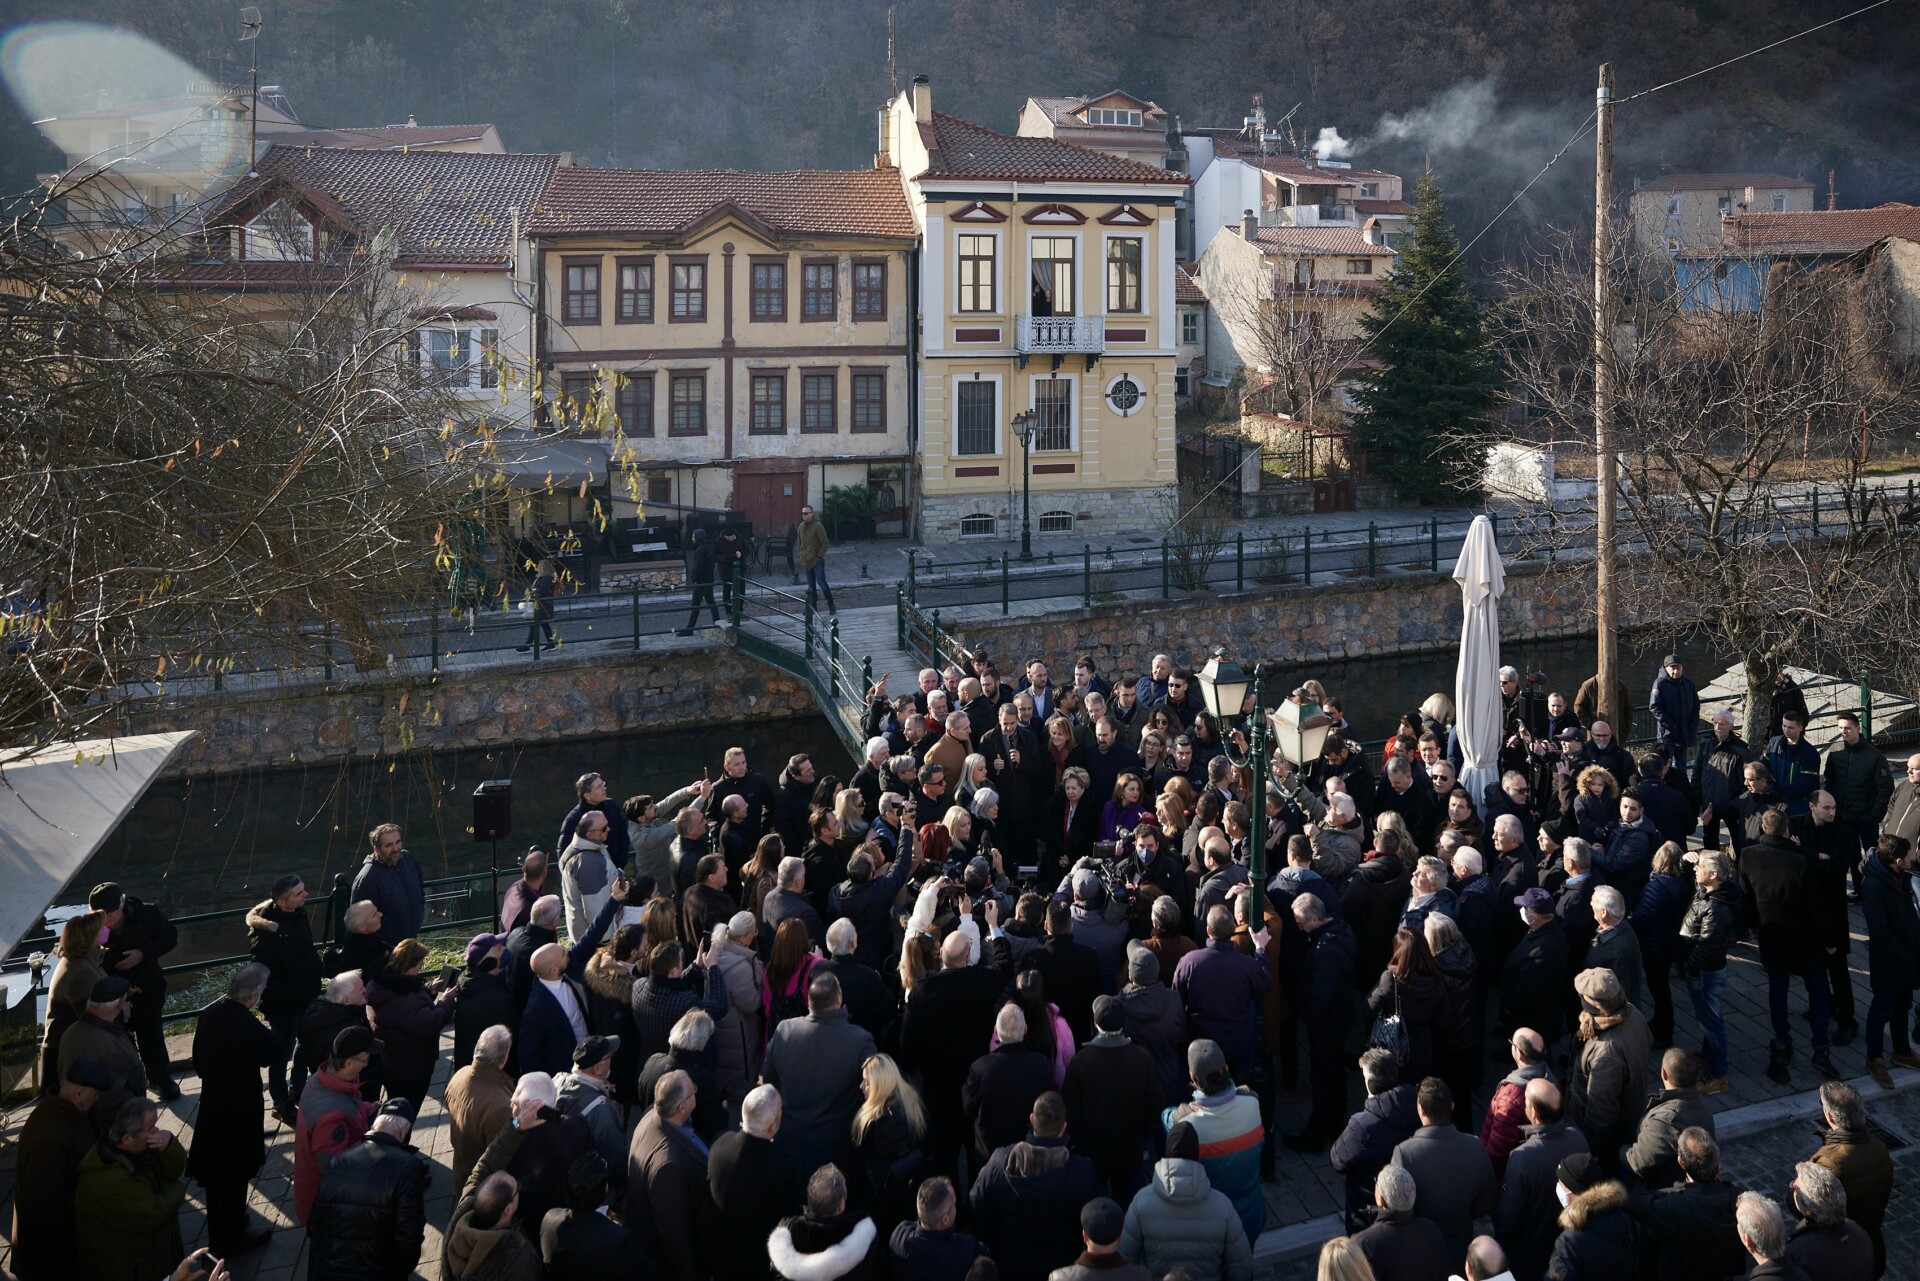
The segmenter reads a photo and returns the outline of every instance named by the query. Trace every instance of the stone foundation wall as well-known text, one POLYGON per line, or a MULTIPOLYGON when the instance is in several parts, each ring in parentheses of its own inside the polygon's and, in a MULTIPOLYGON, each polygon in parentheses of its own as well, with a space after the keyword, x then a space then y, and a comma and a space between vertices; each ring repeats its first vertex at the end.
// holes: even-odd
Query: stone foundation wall
MULTIPOLYGON (((1200 666, 1213 646, 1224 645, 1241 661, 1304 662, 1428 651, 1457 645, 1463 612, 1459 587, 1447 573, 1368 580, 1334 580, 1304 586, 1161 601, 1129 599, 1032 618, 955 620, 948 629, 968 647, 992 654, 1003 671, 1034 655, 1048 657, 1055 671, 1069 670, 1075 654, 1090 654, 1105 672, 1145 671, 1153 654, 1163 652, 1200 666)), ((1509 564, 1500 609, 1501 636, 1514 641, 1586 635, 1593 630, 1591 565, 1509 564)), ((1658 621, 1661 613, 1638 601, 1623 603, 1623 626, 1637 626, 1658 621)))
MULTIPOLYGON (((1039 536, 1042 513, 1064 510, 1074 513, 1073 535, 1110 534, 1155 529, 1164 524, 1169 487, 1144 487, 1127 489, 1035 492, 1032 496, 1034 531, 1039 536)), ((1021 497, 1017 487, 1009 500, 1007 493, 923 496, 918 500, 921 538, 929 542, 959 542, 962 520, 971 515, 990 515, 997 521, 992 537, 1002 540, 1020 535, 1021 497)))
POLYGON ((713 641, 639 652, 618 650, 424 675, 373 675, 328 687, 271 688, 133 705, 113 729, 125 734, 194 728, 202 732, 172 765, 172 772, 199 775, 307 763, 362 759, 423 748, 448 750, 763 720, 818 713, 806 684, 713 641))

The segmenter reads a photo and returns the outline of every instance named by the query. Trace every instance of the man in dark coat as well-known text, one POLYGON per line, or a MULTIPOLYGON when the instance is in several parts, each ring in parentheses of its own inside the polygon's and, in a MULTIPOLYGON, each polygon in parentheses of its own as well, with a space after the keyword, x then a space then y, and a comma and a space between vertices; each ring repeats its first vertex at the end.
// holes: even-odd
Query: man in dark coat
POLYGON ((999 1046, 974 1060, 961 1091, 962 1106, 972 1130, 974 1153, 983 1161, 998 1148, 1018 1141, 1025 1132, 1035 1098, 1053 1088, 1053 1062, 1024 1043, 1029 1030, 1026 1019, 1019 1006, 1009 1003, 1000 1007, 994 1024, 999 1046))
POLYGON ((828 928, 829 957, 815 964, 814 973, 832 973, 840 983, 844 1005, 852 1022, 872 1035, 878 1041, 894 1021, 895 1003, 885 980, 874 966, 860 959, 859 948, 863 938, 848 918, 841 917, 828 928))
POLYGON ((1684 1179, 1678 1160, 1680 1134, 1696 1126, 1710 1136, 1714 1133, 1713 1115, 1698 1091, 1699 1065, 1691 1053, 1679 1047, 1669 1047, 1663 1055, 1660 1067, 1660 1091, 1651 1097, 1639 1124, 1636 1139, 1622 1154, 1622 1164, 1641 1186, 1656 1190, 1674 1186, 1684 1179))
POLYGON ((1003 848, 1007 870, 1034 862, 1034 833, 1042 790, 1050 791, 1050 761, 1034 732, 1019 726, 1017 709, 1009 701, 998 708, 996 726, 979 739, 979 750, 986 759, 993 787, 1001 797, 1000 816, 995 829, 1003 835, 1003 848))
POLYGON ((605 852, 616 868, 625 868, 631 853, 625 813, 617 802, 610 797, 608 785, 599 773, 586 773, 576 780, 576 802, 563 820, 558 838, 553 848, 556 852, 564 853, 579 831, 580 820, 589 812, 597 811, 606 817, 608 824, 605 852))
POLYGON ((1296 925, 1311 937, 1304 1017, 1307 1025, 1312 1097, 1311 1113, 1304 1131, 1283 1137, 1288 1146, 1300 1151, 1317 1151, 1341 1130, 1348 1115, 1345 1042, 1357 1002, 1355 959, 1357 947, 1352 930, 1343 919, 1329 917, 1328 908, 1316 895, 1300 894, 1291 906, 1296 925))
MULTIPOLYGON (((364 978, 357 971, 330 977, 324 995, 310 1005, 300 1020, 298 1057, 303 1071, 317 1071, 328 1064, 336 1037, 349 1027, 370 1028, 364 978)), ((367 1101, 377 1101, 384 1075, 380 1052, 375 1051, 358 1079, 362 1095, 367 1101)))
POLYGON ((702 939, 710 939, 715 925, 727 923, 739 909, 739 904, 727 893, 728 865, 721 854, 707 854, 696 865, 696 881, 682 898, 681 907, 683 938, 695 946, 702 939))
POLYGON ((700 1281, 709 1275, 717 1234, 713 1229, 713 1202, 708 1189, 708 1149, 691 1131, 690 1120, 696 1101, 694 1084, 685 1072, 674 1071, 661 1078, 656 1087, 654 1103, 636 1129, 630 1145, 626 1223, 643 1234, 660 1265, 656 1275, 667 1281, 700 1281))
POLYGON ((1556 1194, 1556 1172, 1563 1158, 1588 1152, 1586 1137, 1565 1119, 1561 1090, 1549 1080, 1537 1079, 1528 1083, 1525 1094, 1528 1124, 1522 1127, 1523 1141, 1510 1153, 1501 1196, 1494 1210, 1495 1234, 1504 1246, 1515 1281, 1539 1281, 1544 1276, 1559 1230, 1560 1203, 1556 1194))
POLYGON ((1400 1069, 1391 1051, 1373 1047, 1360 1055, 1360 1068, 1368 1097, 1360 1110, 1352 1116, 1328 1153, 1332 1168, 1345 1177, 1344 1225, 1349 1235, 1360 1231, 1373 1221, 1375 1182, 1381 1170, 1386 1167, 1395 1148, 1419 1128, 1416 1084, 1400 1082, 1400 1069))
POLYGON ((551 859, 546 851, 536 846, 529 849, 523 857, 521 878, 508 888, 502 900, 499 933, 508 935, 528 922, 533 903, 548 892, 546 888, 551 859))
POLYGON ((1374 792, 1374 815, 1390 812, 1398 813, 1404 821, 1416 847, 1415 853, 1429 846, 1441 815, 1440 807, 1429 789, 1419 785, 1410 763, 1397 756, 1388 758, 1374 792))
POLYGON ((384 1104, 361 1143, 335 1156, 322 1174, 307 1224, 313 1281, 407 1281, 419 1263, 425 1234, 425 1192, 432 1170, 428 1159, 409 1144, 414 1110, 408 1099, 398 1098, 384 1104))
POLYGON ((1875 852, 1864 861, 1862 872, 1862 904, 1867 936, 1871 1000, 1867 1015, 1866 1049, 1868 1070, 1885 1089, 1893 1086, 1884 1056, 1884 1035, 1890 1022, 1895 1064, 1910 1067, 1920 1067, 1911 1047, 1906 1020, 1915 988, 1920 986, 1920 920, 1910 888, 1909 872, 1913 859, 1908 840, 1889 833, 1880 837, 1875 852))
POLYGON ((784 1117, 777 1141, 801 1170, 852 1156, 851 1125, 862 1098, 860 1090, 862 1065, 876 1052, 873 1036, 848 1018, 837 978, 828 973, 814 976, 807 990, 808 1016, 783 1020, 770 1040, 762 1068, 763 1079, 781 1090, 784 1117))
POLYGON ((97 1136, 91 1114, 102 1092, 110 1087, 113 1079, 101 1065, 87 1058, 71 1063, 57 1090, 44 1094, 28 1116, 19 1135, 14 1177, 11 1270, 20 1281, 71 1281, 78 1276, 74 1201, 81 1161, 94 1146, 97 1136))
POLYGON ((1034 969, 1040 972, 1048 999, 1057 1007, 1073 1032, 1077 1045, 1091 1039, 1092 1002, 1110 986, 1102 975, 1099 957, 1094 949, 1075 940, 1073 911, 1068 903, 1054 902, 1047 907, 1046 940, 1040 947, 1027 952, 1021 963, 1021 969, 1034 969))
MULTIPOLYGON (((773 829, 776 801, 774 790, 764 775, 749 768, 745 749, 737 746, 727 749, 723 757, 723 777, 715 782, 706 808, 708 813, 719 813, 727 796, 739 795, 746 799, 748 806, 743 822, 743 831, 750 845, 756 845, 761 836, 773 829)), ((788 852, 797 854, 799 846, 789 844, 788 852)))
MULTIPOLYGON (((942 970, 922 976, 905 1003, 900 1035, 901 1068, 920 1073, 930 1124, 926 1143, 930 1169, 951 1168, 961 1146, 968 1142, 966 1118, 960 1094, 973 1060, 990 1039, 1001 996, 1011 975, 1010 952, 1003 936, 990 941, 991 964, 970 965, 970 945, 964 933, 955 930, 941 944, 942 970)), ((997 907, 989 906, 990 918, 997 933, 997 907)), ((1051 999, 1055 990, 1050 980, 1045 984, 1051 999)))
POLYGON ((1847 1045, 1857 1033, 1858 1027, 1849 958, 1851 934, 1848 906, 1849 884, 1858 882, 1861 858, 1860 828, 1840 820, 1837 798, 1831 790, 1821 789, 1812 796, 1807 817, 1793 821, 1790 834, 1810 862, 1820 889, 1819 905, 1825 952, 1824 958, 1832 1017, 1837 1026, 1833 1038, 1834 1044, 1847 1045))
POLYGON ((89 994, 84 1013, 62 1034, 57 1069, 62 1079, 73 1063, 80 1059, 91 1059, 105 1069, 111 1081, 95 1105, 95 1122, 103 1128, 116 1117, 123 1102, 145 1095, 148 1087, 141 1059, 125 1024, 124 1013, 131 985, 125 978, 110 976, 98 980, 89 994))
MULTIPOLYGON (((515 1052, 522 1072, 546 1072, 555 1076, 570 1068, 573 1047, 591 1032, 592 1002, 583 980, 585 964, 626 901, 630 885, 624 878, 615 881, 610 896, 584 937, 569 949, 556 942, 543 945, 530 959, 531 989, 515 1033, 515 1052)), ((531 1223, 537 1229, 537 1217, 531 1223)))
POLYGON ((1788 1080, 1793 1038, 1788 1006, 1789 980, 1798 975, 1807 989, 1815 1071, 1829 1077, 1836 1076, 1829 1052, 1829 1009, 1826 958, 1837 942, 1828 934, 1833 920, 1821 901, 1824 887, 1810 858, 1791 840, 1787 815, 1778 809, 1761 814, 1761 836, 1740 855, 1739 869, 1746 898, 1746 921, 1757 929, 1761 962, 1767 973, 1773 1039, 1768 1075, 1781 1084, 1788 1080))
POLYGON ((1734 1211, 1741 1188, 1721 1179, 1718 1143, 1702 1129, 1687 1129, 1680 1137, 1677 1157, 1685 1182, 1658 1192, 1637 1188, 1629 1197, 1628 1210, 1639 1225, 1643 1260, 1641 1276, 1656 1276, 1662 1281, 1680 1281, 1745 1275, 1752 1262, 1739 1240, 1734 1211))
POLYGON ((1566 936, 1553 912, 1553 897, 1545 890, 1534 886, 1516 898, 1513 905, 1526 913, 1527 932, 1503 964, 1501 987, 1501 1027, 1509 1035, 1519 1027, 1531 1027, 1540 1033, 1549 1048, 1559 1038, 1569 982, 1569 952, 1566 936))
POLYGON ((802 1208, 806 1178, 774 1141, 782 1120, 782 1100, 775 1086, 761 1084, 748 1094, 741 1107, 741 1129, 727 1131, 713 1143, 708 1161, 708 1183, 713 1204, 726 1229, 715 1238, 714 1274, 717 1281, 770 1281, 772 1274, 767 1255, 767 1238, 782 1219, 802 1208))
POLYGON ((158 907, 126 893, 117 883, 108 882, 95 886, 88 897, 89 907, 103 914, 104 970, 109 974, 127 979, 132 985, 125 1025, 136 1042, 150 1088, 165 1102, 181 1095, 173 1080, 162 1020, 167 984, 161 960, 177 946, 177 931, 158 907))
POLYGON ((715 560, 714 549, 708 545, 706 528, 696 528, 692 533, 684 567, 685 581, 691 592, 691 606, 686 626, 674 633, 679 636, 691 636, 696 625, 703 602, 709 611, 712 626, 720 626, 720 614, 714 598, 715 560))
POLYGON ((1659 743, 1672 762, 1684 768, 1689 761, 1698 733, 1700 701, 1694 681, 1684 673, 1684 667, 1677 654, 1667 654, 1662 662, 1662 671, 1654 680, 1648 705, 1653 714, 1659 743))
POLYGON ((266 1161, 261 1071, 279 1060, 275 1035, 253 1015, 270 980, 266 967, 251 962, 234 973, 224 998, 208 1006, 199 1017, 193 1043, 193 1064, 202 1084, 186 1173, 205 1188, 209 1246, 221 1258, 242 1254, 265 1244, 273 1234, 268 1227, 249 1228, 246 1204, 248 1183, 266 1161))
POLYGON ((358 900, 349 904, 343 915, 341 932, 327 945, 322 954, 322 972, 328 979, 351 969, 369 977, 377 975, 384 966, 392 948, 381 937, 383 918, 378 906, 369 900, 358 900))
POLYGON ((808 1180, 805 1213, 785 1218, 770 1235, 766 1246, 774 1273, 790 1281, 877 1281, 885 1256, 873 1218, 847 1209, 848 1193, 846 1177, 835 1164, 819 1167, 808 1180))
POLYGON ((1124 1033, 1125 1009, 1117 998, 1104 995, 1096 1000, 1094 1012, 1095 1037, 1077 1051, 1068 1065, 1063 1086, 1072 1149, 1093 1160, 1111 1196, 1124 1207, 1145 1181, 1148 1168, 1143 1157, 1150 1134, 1157 1137, 1157 1120, 1167 1103, 1152 1054, 1132 1041, 1124 1033))
POLYGON ((1672 773, 1668 758, 1659 751, 1646 751, 1639 758, 1641 777, 1636 789, 1647 819, 1657 833, 1655 844, 1672 841, 1684 846, 1698 824, 1698 807, 1670 781, 1676 778, 1685 783, 1684 775, 1672 773))
POLYGON ((1259 1043, 1256 1011, 1273 982, 1270 967, 1233 947, 1234 909, 1218 905, 1206 918, 1207 943, 1181 957, 1171 983, 1186 1006, 1190 1035, 1215 1041, 1227 1056, 1229 1074, 1239 1081, 1250 1080, 1259 1043))
POLYGON ((1003 1281, 1045 1281, 1054 1269, 1069 1266, 1080 1255, 1079 1210, 1100 1194, 1099 1177, 1091 1161, 1069 1150, 1064 1099, 1051 1090, 1036 1098, 1030 1119, 1031 1128, 1022 1141, 996 1149, 977 1177, 969 1194, 977 1231, 1000 1266, 1003 1281))
POLYGON ((1783 713, 1780 732, 1767 743, 1764 758, 1791 815, 1805 815, 1811 795, 1821 784, 1819 751, 1805 737, 1807 715, 1797 709, 1783 713))
POLYGON ((916 1218, 897 1225, 889 1242, 889 1275, 893 1281, 965 1281, 976 1259, 987 1256, 985 1248, 973 1235, 955 1230, 959 1200, 951 1180, 945 1177, 932 1177, 921 1182, 916 1193, 916 1218))
POLYGON ((550 1278, 588 1277, 601 1281, 644 1281, 653 1274, 653 1263, 637 1235, 601 1213, 608 1200, 609 1174, 606 1160, 596 1151, 577 1156, 568 1171, 568 1204, 548 1210, 540 1225, 541 1258, 550 1278))
POLYGON ((1452 1250, 1437 1225, 1429 1219, 1415 1214, 1416 1187, 1413 1175, 1397 1166, 1386 1166, 1378 1173, 1373 1196, 1376 1211, 1372 1225, 1352 1236, 1352 1247, 1366 1259, 1375 1277, 1403 1281, 1441 1281, 1449 1275, 1451 1262, 1464 1252, 1452 1250))
POLYGON ((277 1113, 289 1118, 306 1080, 305 1065, 297 1065, 289 1082, 287 1063, 295 1054, 300 1017, 321 992, 323 977, 306 904, 308 892, 300 876, 290 874, 277 879, 270 888, 270 898, 251 909, 246 917, 251 958, 268 969, 267 985, 259 1007, 277 1042, 277 1058, 268 1070, 268 1088, 277 1113))
POLYGON ((381 913, 379 937, 390 948, 405 939, 417 937, 425 922, 425 900, 424 881, 416 858, 404 848, 401 829, 394 823, 383 823, 368 833, 372 848, 352 882, 352 901, 372 901, 381 913))
POLYGON ((856 932, 855 956, 868 967, 881 964, 891 939, 891 916, 894 901, 919 861, 917 839, 903 831, 900 839, 907 845, 906 856, 893 858, 889 864, 879 857, 879 848, 870 842, 856 849, 846 863, 846 880, 830 889, 827 897, 828 917, 849 919, 856 932))
POLYGON ((1833 1172, 1845 1189, 1848 1216, 1866 1232, 1873 1245, 1876 1276, 1886 1270, 1886 1246, 1883 1227, 1895 1176, 1892 1158, 1884 1141, 1869 1127, 1864 1103, 1857 1090, 1843 1082, 1829 1081, 1819 1089, 1825 1128, 1821 1145, 1810 1158, 1812 1162, 1833 1172))
POLYGON ((1416 852, 1405 848, 1399 834, 1390 830, 1376 833, 1375 845, 1350 878, 1340 908, 1356 939, 1358 974, 1377 975, 1391 958, 1394 936, 1402 920, 1411 891, 1411 859, 1416 852))
POLYGON ((1754 758, 1752 750, 1734 730, 1731 714, 1723 709, 1713 714, 1711 734, 1702 736, 1694 754, 1689 780, 1695 795, 1704 808, 1703 844, 1710 849, 1720 847, 1720 822, 1745 787, 1743 769, 1754 758))
POLYGON ((1462 1258, 1472 1234, 1472 1221, 1494 1209, 1500 1189, 1488 1154, 1478 1138, 1455 1127, 1452 1122, 1454 1104, 1450 1091, 1441 1080, 1428 1076, 1419 1087, 1416 1104, 1422 1127, 1396 1147, 1390 1162, 1412 1174, 1418 1191, 1412 1212, 1433 1221, 1445 1239, 1449 1258, 1462 1258))
POLYGON ((514 1028, 516 1021, 511 992, 502 968, 505 958, 506 935, 480 934, 470 940, 465 952, 466 970, 458 986, 455 1004, 453 1062, 457 1069, 473 1062, 473 1052, 484 1029, 496 1025, 514 1028))

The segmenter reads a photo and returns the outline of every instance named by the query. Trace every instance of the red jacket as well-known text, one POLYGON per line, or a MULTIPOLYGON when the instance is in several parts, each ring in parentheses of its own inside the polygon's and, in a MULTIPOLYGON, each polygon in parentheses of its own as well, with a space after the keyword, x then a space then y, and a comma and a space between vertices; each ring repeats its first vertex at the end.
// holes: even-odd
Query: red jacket
POLYGON ((1480 1130, 1480 1139, 1493 1165, 1496 1175, 1503 1179, 1510 1154, 1524 1140, 1520 1128, 1528 1123, 1525 1112, 1525 1089, 1527 1081, 1537 1076, 1552 1080, 1553 1076, 1544 1063, 1516 1070, 1504 1077, 1492 1097, 1480 1130))
POLYGON ((310 1078, 302 1093, 298 1108, 294 1162, 295 1211, 300 1224, 306 1225, 324 1165, 340 1153, 358 1144, 369 1128, 377 1106, 361 1099, 357 1082, 344 1081, 323 1067, 310 1078))

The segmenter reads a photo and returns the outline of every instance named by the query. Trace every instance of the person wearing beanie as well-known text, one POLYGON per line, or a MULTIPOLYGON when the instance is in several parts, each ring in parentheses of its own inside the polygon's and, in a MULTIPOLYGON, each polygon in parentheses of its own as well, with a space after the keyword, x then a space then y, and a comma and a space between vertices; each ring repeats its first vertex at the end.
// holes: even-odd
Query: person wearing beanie
POLYGON ((478 1039, 487 1028, 497 1025, 515 1026, 517 1021, 505 966, 506 934, 482 933, 470 939, 464 954, 465 968, 457 984, 454 1011, 454 1064, 459 1065, 471 1062, 478 1039))
POLYGON ((1166 1277, 1175 1269, 1183 1270, 1191 1281, 1250 1281, 1253 1267, 1250 1243, 1238 1212, 1226 1195, 1214 1188, 1199 1157, 1200 1141, 1192 1125, 1181 1121, 1168 1130, 1164 1158, 1155 1163, 1148 1183, 1127 1206, 1119 1250, 1128 1260, 1143 1265, 1153 1276, 1166 1277))
POLYGON ((1191 1100, 1167 1109, 1161 1120, 1168 1129, 1183 1120, 1192 1126, 1204 1150, 1213 1154, 1202 1159, 1212 1185, 1227 1195, 1240 1215, 1249 1240, 1255 1240, 1265 1225, 1267 1210, 1261 1186, 1259 1163, 1265 1132, 1259 1105, 1251 1091, 1237 1086, 1229 1071, 1227 1056, 1216 1042, 1202 1038, 1189 1045, 1187 1058, 1191 1088, 1191 1100))
POLYGON ((1613 1278, 1641 1275, 1637 1226, 1627 1210, 1628 1195, 1622 1182, 1605 1179, 1596 1157, 1584 1153, 1564 1157, 1555 1169, 1555 1195, 1563 1207, 1557 1222, 1561 1230, 1554 1243, 1546 1274, 1557 1281, 1573 1281, 1584 1278, 1613 1278))
POLYGON ((1145 1267, 1128 1260, 1119 1247, 1123 1231, 1123 1211, 1118 1203, 1107 1197, 1097 1197, 1082 1207, 1079 1218, 1084 1249, 1073 1264, 1053 1270, 1048 1281, 1153 1281, 1154 1274, 1145 1267))
POLYGON ((1112 1197, 1124 1207, 1144 1181, 1143 1151, 1166 1102, 1152 1054, 1142 1046, 1133 1044, 1124 1031, 1125 1009, 1115 996, 1100 996, 1094 1003, 1095 1037, 1080 1048, 1068 1064, 1063 1087, 1074 1150, 1092 1159, 1112 1197))
POLYGON ((1570 1074, 1568 1108, 1570 1119, 1586 1136, 1589 1147, 1609 1174, 1617 1172, 1620 1149, 1634 1139, 1648 1099, 1648 1063, 1653 1041, 1644 1017, 1627 999, 1620 982, 1610 969, 1587 969, 1576 977, 1574 987, 1582 1006, 1578 1024, 1578 1053, 1570 1074))
POLYGON ((1186 1012, 1177 994, 1161 980, 1165 972, 1160 959, 1147 945, 1136 941, 1128 944, 1128 981, 1116 998, 1122 1009, 1122 1029, 1130 1041, 1146 1050, 1153 1059, 1165 1100, 1182 1098, 1189 1090, 1184 1051, 1186 1039, 1186 1012))

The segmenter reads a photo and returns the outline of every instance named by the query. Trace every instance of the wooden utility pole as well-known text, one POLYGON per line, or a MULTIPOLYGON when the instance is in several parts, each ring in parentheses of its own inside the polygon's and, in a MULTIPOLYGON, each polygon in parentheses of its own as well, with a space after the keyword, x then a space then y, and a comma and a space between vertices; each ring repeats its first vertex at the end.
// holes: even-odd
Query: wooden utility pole
POLYGON ((1594 287, 1593 308, 1595 366, 1593 371, 1596 466, 1596 557, 1597 715, 1613 725, 1616 743, 1627 741, 1632 727, 1618 719, 1631 714, 1629 709, 1614 706, 1618 687, 1615 552, 1618 477, 1611 404, 1614 371, 1612 367, 1613 309, 1609 277, 1612 254, 1611 218, 1613 158, 1614 68, 1609 63, 1600 65, 1596 103, 1595 221, 1593 248, 1594 287))

